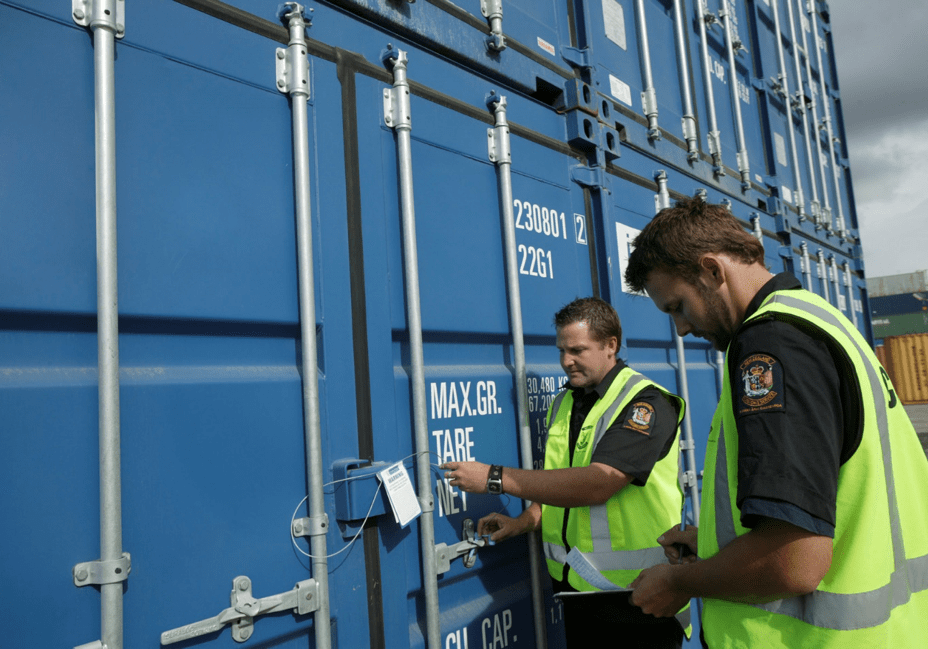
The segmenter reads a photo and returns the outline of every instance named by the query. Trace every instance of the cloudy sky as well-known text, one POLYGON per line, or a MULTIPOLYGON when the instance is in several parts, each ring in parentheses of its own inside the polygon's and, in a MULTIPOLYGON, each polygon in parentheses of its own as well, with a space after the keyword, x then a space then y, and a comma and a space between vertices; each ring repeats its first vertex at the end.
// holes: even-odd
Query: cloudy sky
POLYGON ((850 158, 851 170, 867 277, 875 277, 903 273, 928 268, 928 68, 928 39, 924 35, 928 23, 928 3, 924 0, 884 0, 878 3, 869 3, 858 0, 828 0, 850 158))

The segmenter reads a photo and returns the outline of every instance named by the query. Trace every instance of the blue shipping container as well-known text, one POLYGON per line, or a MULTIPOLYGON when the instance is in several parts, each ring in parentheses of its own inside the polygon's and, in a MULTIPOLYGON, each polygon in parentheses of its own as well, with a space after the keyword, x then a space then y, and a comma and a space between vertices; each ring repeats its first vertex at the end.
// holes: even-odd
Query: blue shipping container
POLYGON ((674 392, 689 383, 687 428, 695 439, 698 474, 721 379, 720 355, 700 338, 677 343, 671 320, 622 284, 631 241, 659 209, 686 195, 724 203, 763 243, 771 271, 790 270, 872 336, 826 3, 785 0, 419 0, 335 0, 282 8, 255 0, 0 0, 0 179, 0 366, 2 566, 10 596, 29 603, 5 635, 11 647, 146 647, 319 646, 484 648, 564 646, 562 613, 544 573, 533 588, 529 538, 475 549, 470 524, 493 511, 519 515, 521 500, 460 493, 435 468, 444 460, 473 460, 540 468, 547 407, 563 382, 552 322, 554 311, 577 296, 598 295, 614 304, 623 322, 622 359, 674 392), (375 474, 398 462, 435 511, 401 527, 375 474))

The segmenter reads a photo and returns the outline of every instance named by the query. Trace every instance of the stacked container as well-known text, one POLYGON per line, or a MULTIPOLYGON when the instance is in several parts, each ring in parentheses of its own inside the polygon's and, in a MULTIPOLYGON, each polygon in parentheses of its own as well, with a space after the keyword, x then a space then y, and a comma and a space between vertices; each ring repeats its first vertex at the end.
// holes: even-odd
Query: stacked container
POLYGON ((474 539, 471 524, 492 511, 518 515, 521 500, 464 494, 446 483, 435 465, 454 458, 540 468, 545 411, 564 380, 554 345, 553 313, 576 296, 599 295, 616 306, 623 323, 622 357, 634 368, 689 399, 685 428, 695 440, 698 473, 719 388, 721 356, 700 339, 677 340, 670 319, 622 284, 631 240, 658 210, 687 195, 724 203, 763 242, 771 271, 789 270, 871 336, 827 5, 796 0, 418 0, 336 0, 274 10, 259 0, 0 0, 0 41, 3 249, 0 259, 0 398, 6 591, 28 603, 5 636, 22 647, 236 647, 422 647, 450 649, 563 646, 563 620, 538 557, 537 539, 523 537, 489 548, 474 539), (405 466, 424 514, 404 528, 396 522, 376 473, 398 463, 405 466))

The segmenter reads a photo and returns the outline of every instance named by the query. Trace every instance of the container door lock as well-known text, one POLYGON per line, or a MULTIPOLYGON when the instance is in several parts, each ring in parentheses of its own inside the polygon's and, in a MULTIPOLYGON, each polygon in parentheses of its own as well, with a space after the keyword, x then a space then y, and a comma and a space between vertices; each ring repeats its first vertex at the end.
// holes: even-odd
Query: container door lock
POLYGON ((437 574, 443 574, 450 570, 450 562, 459 557, 464 556, 463 561, 465 568, 472 568, 476 561, 476 548, 487 546, 487 540, 475 534, 474 520, 468 518, 463 521, 462 541, 449 546, 443 543, 437 544, 435 548, 437 569, 437 574))
POLYGON ((227 624, 232 624, 232 638, 239 643, 249 640, 253 632, 254 617, 262 614, 292 610, 301 616, 316 611, 319 606, 319 599, 316 595, 317 585, 314 579, 305 580, 297 583, 293 590, 285 593, 257 599, 252 596, 252 582, 247 576, 239 576, 234 579, 230 598, 231 606, 212 618, 167 631, 161 634, 161 644, 166 645, 197 637, 220 630, 227 624))

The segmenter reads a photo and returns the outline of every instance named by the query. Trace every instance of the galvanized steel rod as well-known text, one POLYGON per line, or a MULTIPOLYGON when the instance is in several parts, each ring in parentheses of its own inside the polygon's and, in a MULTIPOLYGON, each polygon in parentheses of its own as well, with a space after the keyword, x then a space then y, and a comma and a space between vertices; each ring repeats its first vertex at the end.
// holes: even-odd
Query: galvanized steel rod
POLYGON ((319 607, 314 614, 314 629, 316 645, 319 649, 331 649, 331 635, 326 534, 328 528, 324 502, 322 449, 318 379, 318 354, 317 350, 311 198, 310 191, 307 104, 309 90, 305 40, 306 21, 303 16, 303 7, 290 2, 287 17, 290 36, 287 53, 289 66, 288 91, 291 100, 297 247, 302 379, 303 424, 306 455, 305 462, 309 491, 308 498, 310 519, 313 523, 310 541, 313 568, 312 575, 316 583, 319 607))
POLYGON ((801 262, 803 278, 805 279, 805 285, 807 290, 814 292, 814 288, 812 282, 811 265, 810 256, 808 250, 808 245, 805 241, 800 244, 801 256, 801 262))
MULTIPOLYGON (((115 116, 115 76, 114 72, 116 25, 116 0, 97 1, 91 8, 89 27, 93 31, 95 92, 95 133, 98 359, 100 526, 101 562, 122 559, 120 402, 119 361, 116 178, 115 116)), ((123 649, 123 582, 100 584, 101 600, 101 641, 107 649, 123 649)))
POLYGON ((743 125, 742 113, 740 105, 740 94, 736 63, 733 31, 731 25, 731 12, 734 8, 727 4, 727 0, 723 0, 720 15, 722 19, 725 35, 726 47, 730 69, 731 81, 729 85, 735 117, 737 154, 738 169, 741 176, 742 188, 746 190, 750 187, 750 170, 743 125))
POLYGON ((853 277, 848 263, 846 260, 843 265, 844 269, 845 284, 848 288, 848 292, 849 310, 852 322, 856 329, 858 322, 857 321, 854 294, 854 288, 853 277))
POLYGON ((658 123, 658 111, 656 93, 653 80, 646 20, 644 0, 635 0, 635 11, 638 23, 638 40, 642 71, 644 78, 644 91, 642 95, 642 100, 644 112, 648 120, 648 137, 652 139, 661 139, 661 133, 658 123))
MULTIPOLYGON (((808 121, 808 112, 804 101, 803 84, 800 57, 800 50, 795 31, 793 5, 793 0, 786 0, 788 12, 790 37, 793 48, 795 73, 798 87, 796 98, 797 109, 801 115, 806 154, 812 194, 811 211, 813 218, 818 222, 820 210, 820 204, 815 176, 808 121)), ((800 30, 803 28, 800 23, 800 30)))
POLYGON ((829 259, 829 275, 832 283, 832 287, 835 297, 835 306, 840 309, 840 303, 839 274, 837 264, 834 256, 832 255, 829 259))
POLYGON ((818 225, 822 225, 827 220, 827 227, 831 229, 830 200, 825 173, 821 158, 821 144, 818 126, 819 122, 815 87, 812 76, 811 59, 808 49, 807 40, 804 27, 800 23, 800 31, 802 39, 802 47, 805 54, 805 68, 807 81, 810 92, 810 106, 812 113, 812 128, 810 135, 815 144, 815 156, 820 176, 822 190, 823 212, 818 221, 818 225))
POLYGON ((716 175, 725 175, 721 152, 721 144, 714 99, 714 92, 712 80, 712 63, 708 49, 706 23, 715 20, 715 16, 709 12, 705 0, 698 0, 698 12, 697 21, 699 28, 699 32, 705 91, 706 92, 709 122, 709 130, 707 137, 709 152, 712 157, 716 175))
POLYGON ((831 114, 826 84, 818 30, 817 12, 814 7, 810 5, 810 15, 819 72, 820 89, 823 105, 823 118, 827 134, 836 201, 838 210, 837 231, 842 237, 845 232, 845 222, 840 187, 840 177, 836 160, 831 114))
POLYGON ((778 9, 779 0, 773 0, 771 3, 774 21, 778 59, 778 67, 787 122, 787 128, 790 144, 795 186, 795 202, 797 206, 800 220, 805 218, 804 196, 793 122, 788 75, 785 60, 778 9))
POLYGON ((680 71, 679 78, 683 100, 684 113, 682 119, 682 128, 688 151, 688 160, 693 161, 698 160, 698 131, 693 108, 692 92, 689 68, 689 60, 684 31, 684 16, 682 6, 682 0, 673 0, 674 21, 675 35, 680 71))
POLYGON ((407 56, 405 51, 396 50, 392 55, 394 81, 393 85, 395 117, 392 121, 396 134, 398 171, 399 175, 407 317, 410 341, 411 386, 413 398, 413 421, 417 459, 417 479, 419 500, 422 511, 419 522, 421 548, 423 589, 426 617, 426 640, 428 649, 439 649, 441 644, 433 511, 434 503, 432 496, 425 388, 421 313, 412 173, 410 97, 407 76, 407 56))
MULTIPOLYGON (((511 178, 511 151, 509 143, 509 130, 506 112, 506 98, 493 93, 487 103, 495 114, 495 128, 488 129, 488 135, 492 138, 491 159, 497 166, 501 213, 503 229, 509 313, 512 332, 521 465, 525 469, 531 470, 533 466, 531 428, 528 405, 527 376, 515 229, 513 211, 513 196, 511 178)), ((542 573, 543 566, 540 549, 540 537, 536 531, 531 531, 528 539, 534 627, 537 648, 544 649, 547 645, 542 573)), ((531 506, 531 502, 526 500, 526 506, 531 506)))
POLYGON ((828 284, 828 272, 824 257, 824 253, 822 249, 817 250, 817 258, 819 275, 823 294, 825 301, 830 302, 830 298, 828 284))
MULTIPOLYGON (((698 484, 696 477, 696 461, 693 432, 690 408, 686 406, 684 414, 684 424, 682 446, 684 450, 685 460, 684 465, 687 472, 692 474, 692 479, 687 482, 687 488, 692 506, 694 525, 698 526, 700 508, 698 484)), ((685 403, 689 404, 688 382, 684 343, 683 339, 676 331, 675 325, 674 332, 678 362, 678 378, 682 397, 685 403)))

